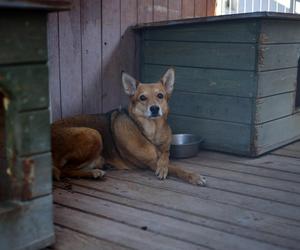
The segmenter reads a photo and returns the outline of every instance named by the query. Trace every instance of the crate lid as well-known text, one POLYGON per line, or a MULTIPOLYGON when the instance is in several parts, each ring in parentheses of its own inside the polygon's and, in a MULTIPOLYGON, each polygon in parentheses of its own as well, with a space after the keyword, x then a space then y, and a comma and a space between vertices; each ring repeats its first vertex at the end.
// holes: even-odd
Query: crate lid
POLYGON ((0 0, 0 9, 23 9, 51 11, 69 10, 71 6, 70 1, 68 0, 0 0))
POLYGON ((217 22, 221 22, 235 20, 259 19, 266 19, 289 20, 300 21, 300 15, 298 14, 285 13, 271 12, 254 12, 252 13, 233 14, 227 15, 213 16, 193 18, 176 20, 172 20, 156 22, 148 23, 144 23, 133 26, 133 29, 138 30, 148 29, 162 27, 174 26, 192 24, 204 23, 217 22))

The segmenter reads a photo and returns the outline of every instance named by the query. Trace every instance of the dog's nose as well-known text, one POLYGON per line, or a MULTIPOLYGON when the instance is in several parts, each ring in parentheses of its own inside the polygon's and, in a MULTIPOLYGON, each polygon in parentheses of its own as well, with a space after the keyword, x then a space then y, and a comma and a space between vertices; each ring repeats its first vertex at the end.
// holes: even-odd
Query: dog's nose
POLYGON ((157 116, 159 112, 159 109, 161 109, 157 106, 155 105, 150 107, 151 115, 153 116, 157 116))

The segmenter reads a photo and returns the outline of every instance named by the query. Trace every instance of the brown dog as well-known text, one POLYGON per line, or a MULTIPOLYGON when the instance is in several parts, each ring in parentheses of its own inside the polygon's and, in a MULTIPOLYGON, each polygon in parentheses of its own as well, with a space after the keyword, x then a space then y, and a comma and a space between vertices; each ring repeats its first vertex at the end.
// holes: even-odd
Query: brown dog
POLYGON ((205 185, 205 178, 198 174, 189 172, 179 167, 169 163, 169 151, 172 135, 171 130, 167 123, 167 118, 169 110, 168 105, 168 101, 171 95, 174 85, 175 73, 173 69, 168 69, 159 82, 148 84, 142 84, 126 73, 122 73, 122 81, 125 92, 129 96, 130 100, 128 110, 115 110, 103 115, 82 115, 65 119, 55 122, 52 126, 52 151, 54 167, 54 175, 58 180, 60 176, 77 177, 101 177, 105 174, 101 169, 104 164, 108 164, 113 166, 117 169, 131 169, 135 167, 145 168, 149 168, 155 172, 159 179, 165 179, 169 173, 195 185, 205 185))

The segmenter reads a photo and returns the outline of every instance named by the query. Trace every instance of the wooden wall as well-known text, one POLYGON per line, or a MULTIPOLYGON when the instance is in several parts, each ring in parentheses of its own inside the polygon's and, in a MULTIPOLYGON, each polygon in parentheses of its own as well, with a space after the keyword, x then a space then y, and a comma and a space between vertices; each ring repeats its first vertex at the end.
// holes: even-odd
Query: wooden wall
POLYGON ((72 115, 84 113, 97 113, 107 111, 126 103, 127 98, 124 96, 120 81, 120 74, 122 70, 138 77, 137 71, 138 63, 137 59, 136 42, 132 33, 127 28, 138 23, 196 17, 200 16, 213 15, 215 8, 215 0, 87 0, 73 0, 73 7, 71 11, 50 14, 48 21, 49 74, 52 115, 53 120, 72 115))

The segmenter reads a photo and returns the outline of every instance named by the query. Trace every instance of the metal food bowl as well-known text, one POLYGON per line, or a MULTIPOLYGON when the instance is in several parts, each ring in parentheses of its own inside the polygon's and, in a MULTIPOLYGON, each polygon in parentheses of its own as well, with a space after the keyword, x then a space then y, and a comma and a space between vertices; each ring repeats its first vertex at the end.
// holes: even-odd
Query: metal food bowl
POLYGON ((193 134, 173 134, 171 144, 170 150, 170 154, 171 158, 186 158, 195 156, 198 152, 200 143, 204 140, 193 134))

